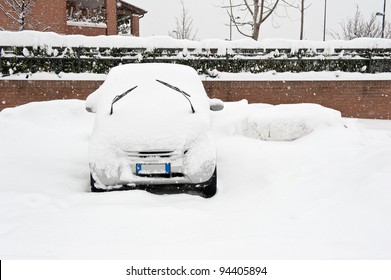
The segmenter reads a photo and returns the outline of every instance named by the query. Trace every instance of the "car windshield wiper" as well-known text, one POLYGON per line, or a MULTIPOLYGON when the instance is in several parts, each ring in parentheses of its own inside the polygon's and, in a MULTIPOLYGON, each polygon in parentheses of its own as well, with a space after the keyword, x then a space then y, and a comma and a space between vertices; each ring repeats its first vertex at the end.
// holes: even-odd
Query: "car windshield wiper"
POLYGON ((191 101, 191 100, 188 98, 192 96, 190 95, 177 87, 160 80, 156 79, 156 81, 176 91, 181 93, 188 101, 191 107, 192 111, 192 113, 195 113, 195 111, 191 101))
POLYGON ((136 86, 132 88, 119 95, 118 95, 115 97, 114 98, 111 104, 110 116, 111 115, 113 114, 113 107, 114 103, 118 101, 125 96, 130 92, 139 86, 136 86))

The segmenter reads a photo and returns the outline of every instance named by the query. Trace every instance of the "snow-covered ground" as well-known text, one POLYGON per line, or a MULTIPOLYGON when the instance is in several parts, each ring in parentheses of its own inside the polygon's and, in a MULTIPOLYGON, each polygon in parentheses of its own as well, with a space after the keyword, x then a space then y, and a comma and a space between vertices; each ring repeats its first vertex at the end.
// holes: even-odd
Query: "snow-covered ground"
MULTIPOLYGON (((0 115, 0 259, 9 259, 223 259, 391 259, 391 121, 344 119, 331 125, 316 125, 310 133, 294 141, 267 141, 246 137, 249 116, 271 110, 269 106, 259 104, 249 105, 245 102, 228 103, 223 111, 214 113, 214 130, 218 146, 218 194, 210 199, 187 195, 158 196, 141 191, 89 193, 88 143, 95 116, 84 111, 84 101, 68 100, 26 104, 17 108, 3 110, 0 115)), ((310 120, 307 113, 302 121, 310 120)), ((292 115, 286 114, 287 122, 292 115)), ((301 105, 296 105, 299 112, 301 105)))

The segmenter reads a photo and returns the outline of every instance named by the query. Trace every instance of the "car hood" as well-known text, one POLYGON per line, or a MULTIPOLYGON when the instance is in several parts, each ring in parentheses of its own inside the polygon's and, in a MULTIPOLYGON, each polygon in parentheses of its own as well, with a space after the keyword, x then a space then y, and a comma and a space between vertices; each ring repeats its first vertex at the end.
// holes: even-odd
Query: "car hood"
POLYGON ((185 117, 179 116, 176 118, 169 118, 164 116, 156 117, 143 119, 140 115, 138 119, 128 120, 118 125, 114 118, 106 122, 97 122, 95 126, 91 141, 91 145, 97 145, 112 146, 125 151, 179 150, 188 147, 201 135, 209 131, 210 124, 208 118, 191 118, 194 116, 190 115, 185 117))
POLYGON ((131 93, 113 105, 113 112, 111 116, 107 107, 112 105, 107 103, 105 110, 99 110, 96 121, 91 141, 91 144, 107 145, 114 146, 125 151, 171 150, 185 148, 190 145, 199 135, 204 133, 210 129, 210 114, 207 102, 204 104, 199 100, 192 100, 195 111, 193 114, 189 103, 181 94, 165 88, 159 88, 159 95, 152 89, 152 94, 147 90, 140 89, 131 93))

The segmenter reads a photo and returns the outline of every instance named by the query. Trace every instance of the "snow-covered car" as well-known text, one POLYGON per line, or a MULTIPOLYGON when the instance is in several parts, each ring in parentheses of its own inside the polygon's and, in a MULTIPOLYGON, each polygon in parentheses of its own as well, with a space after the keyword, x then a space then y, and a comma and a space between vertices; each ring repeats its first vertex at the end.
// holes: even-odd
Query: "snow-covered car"
POLYGON ((103 84, 86 99, 86 110, 97 114, 90 143, 89 158, 91 185, 91 191, 103 191, 140 189, 155 193, 179 193, 183 192, 197 194, 207 198, 212 197, 216 192, 217 177, 216 160, 216 148, 211 132, 211 110, 218 111, 224 107, 222 100, 209 98, 196 71, 188 66, 172 64, 149 63, 144 64, 128 64, 112 68, 103 84))

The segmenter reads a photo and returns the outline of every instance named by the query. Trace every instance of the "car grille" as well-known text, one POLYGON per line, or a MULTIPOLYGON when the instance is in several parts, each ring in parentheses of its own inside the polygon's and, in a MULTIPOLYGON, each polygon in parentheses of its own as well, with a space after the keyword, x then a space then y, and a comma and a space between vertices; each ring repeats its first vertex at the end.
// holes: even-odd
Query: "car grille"
POLYGON ((169 158, 180 155, 179 154, 179 153, 175 151, 141 151, 135 152, 131 151, 127 151, 126 154, 129 156, 127 157, 136 158, 144 158, 142 159, 149 158, 169 158))

